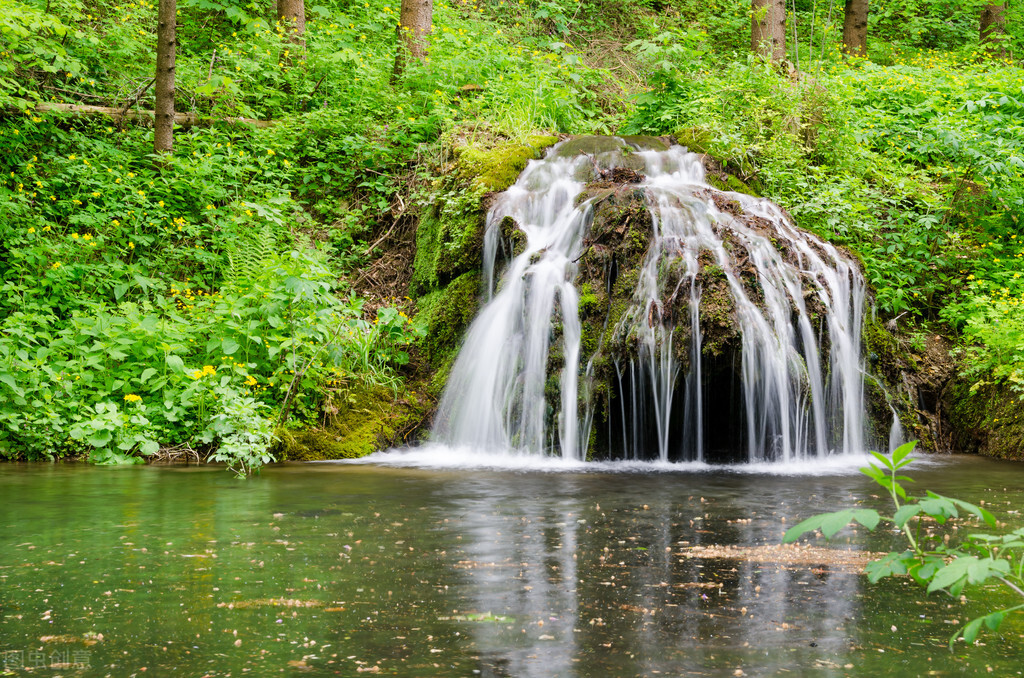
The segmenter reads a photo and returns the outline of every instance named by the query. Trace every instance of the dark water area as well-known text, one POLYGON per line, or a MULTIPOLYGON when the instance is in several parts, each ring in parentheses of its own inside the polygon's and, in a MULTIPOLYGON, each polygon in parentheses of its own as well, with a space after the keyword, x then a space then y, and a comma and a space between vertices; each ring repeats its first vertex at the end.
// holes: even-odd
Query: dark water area
MULTIPOLYGON (((745 559, 684 557, 697 545, 776 546, 787 526, 811 514, 852 504, 886 508, 874 485, 852 467, 824 475, 653 468, 625 471, 462 470, 353 464, 278 465, 243 483, 216 466, 100 468, 74 465, 10 464, 0 466, 0 652, 9 675, 114 676, 588 676, 812 676, 1024 675, 1024 622, 1010 617, 999 633, 983 633, 980 645, 949 651, 945 643, 958 626, 1003 599, 996 591, 975 593, 966 602, 924 592, 901 579, 873 585, 853 570, 825 563, 783 564, 745 559)), ((1010 526, 1020 525, 1024 494, 1024 466, 976 458, 944 457, 910 467, 918 491, 929 489, 984 504, 1010 526)), ((849 531, 831 543, 837 549, 885 550, 897 543, 891 535, 849 531)))

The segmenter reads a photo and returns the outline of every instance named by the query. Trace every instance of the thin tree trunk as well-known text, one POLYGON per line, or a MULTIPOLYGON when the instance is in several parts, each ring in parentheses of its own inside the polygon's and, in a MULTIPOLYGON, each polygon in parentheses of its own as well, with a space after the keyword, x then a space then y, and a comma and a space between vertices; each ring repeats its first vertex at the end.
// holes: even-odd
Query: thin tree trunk
POLYGON ((175 117, 175 67, 176 45, 176 0, 159 0, 157 40, 157 52, 155 78, 155 95, 154 150, 157 154, 173 152, 173 129, 175 117))
POLYGON ((402 73, 408 60, 414 59, 424 63, 427 55, 428 42, 432 21, 433 0, 401 0, 400 21, 397 28, 398 46, 392 80, 397 79, 402 73))
POLYGON ((306 26, 306 21, 304 4, 304 0, 277 0, 277 6, 278 16, 281 21, 286 27, 289 39, 292 43, 297 44, 304 45, 304 34, 306 26))
POLYGON ((784 60, 786 55, 786 48, 785 25, 786 19, 785 0, 752 0, 752 29, 751 50, 756 53, 774 62, 780 62, 784 60))
POLYGON ((1006 8, 1005 4, 988 4, 983 7, 980 23, 980 42, 987 52, 994 57, 1006 58, 1007 54, 1005 43, 1006 25, 1006 8))
POLYGON ((843 52, 848 55, 862 57, 867 57, 867 30, 869 6, 869 0, 845 0, 845 12, 843 28, 843 52))

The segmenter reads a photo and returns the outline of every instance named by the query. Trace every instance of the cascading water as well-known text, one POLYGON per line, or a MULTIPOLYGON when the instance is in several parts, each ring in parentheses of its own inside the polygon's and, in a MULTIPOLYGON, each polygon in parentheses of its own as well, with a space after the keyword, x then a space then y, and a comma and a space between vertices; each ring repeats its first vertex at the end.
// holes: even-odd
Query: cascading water
POLYGON ((467 332, 435 420, 434 439, 447 445, 584 459, 596 452, 617 458, 703 461, 736 456, 752 461, 790 460, 863 451, 863 369, 860 338, 866 287, 856 266, 829 244, 796 229, 777 206, 767 201, 711 188, 698 155, 651 140, 581 138, 556 145, 544 160, 531 162, 514 186, 498 196, 487 217, 484 251, 485 305, 467 332))

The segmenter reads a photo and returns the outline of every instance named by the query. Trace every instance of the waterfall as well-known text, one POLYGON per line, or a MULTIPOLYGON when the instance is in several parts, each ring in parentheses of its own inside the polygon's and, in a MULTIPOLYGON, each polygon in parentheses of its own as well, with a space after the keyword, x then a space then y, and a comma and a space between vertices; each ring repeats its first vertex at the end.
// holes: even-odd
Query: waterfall
POLYGON ((496 197, 487 217, 484 248, 485 305, 468 330, 438 410, 433 437, 441 443, 481 450, 553 455, 575 460, 603 454, 612 458, 714 461, 725 455, 753 461, 788 461, 864 451, 861 327, 866 289, 857 265, 831 245, 796 228, 779 207, 767 201, 710 187, 700 158, 681 147, 634 139, 583 138, 557 144, 545 159, 531 162, 513 187, 496 197), (616 215, 613 227, 595 220, 595 211, 616 215), (510 226, 521 233, 518 250, 506 236, 510 226))

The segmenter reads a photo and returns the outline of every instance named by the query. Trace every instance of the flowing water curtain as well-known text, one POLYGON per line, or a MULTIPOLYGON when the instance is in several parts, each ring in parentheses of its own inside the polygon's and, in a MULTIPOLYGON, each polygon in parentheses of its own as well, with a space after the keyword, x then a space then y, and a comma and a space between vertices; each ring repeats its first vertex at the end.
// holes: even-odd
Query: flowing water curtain
POLYGON ((654 152, 617 139, 612 148, 588 155, 567 154, 558 146, 546 160, 532 163, 514 186, 498 198, 488 217, 484 267, 488 302, 470 328, 439 409, 434 437, 445 443, 485 450, 509 450, 579 459, 591 452, 597 392, 603 387, 615 395, 604 400, 607 455, 633 459, 704 460, 711 446, 720 457, 723 426, 743 427, 744 457, 750 461, 798 459, 863 450, 863 398, 860 329, 866 292, 858 269, 830 245, 795 229, 777 207, 766 201, 712 189, 705 181, 700 159, 679 147, 654 152), (625 311, 604 333, 592 353, 581 356, 579 265, 590 233, 595 204, 611 195, 636 195, 638 189, 650 216, 650 234, 625 311), (706 374, 701 311, 706 286, 717 285, 739 334, 738 365, 706 374), (639 188, 627 190, 609 179, 621 171, 636 174, 639 188), (722 396, 730 380, 738 382, 742 407, 732 407, 722 396), (523 237, 516 248, 502 235, 517 229, 523 237), (598 375, 600 360, 615 368, 598 375), (587 195, 597 185, 606 192, 587 195), (642 168, 644 176, 622 165, 642 168))

